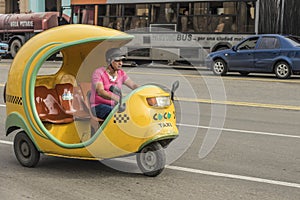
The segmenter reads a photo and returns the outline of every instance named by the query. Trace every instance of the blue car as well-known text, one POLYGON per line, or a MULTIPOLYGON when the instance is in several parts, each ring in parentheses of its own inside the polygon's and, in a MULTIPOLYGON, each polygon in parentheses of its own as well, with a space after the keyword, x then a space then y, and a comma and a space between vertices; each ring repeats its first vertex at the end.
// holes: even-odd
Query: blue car
POLYGON ((263 34, 261 35, 257 35, 251 36, 229 49, 210 53, 206 59, 206 66, 217 75, 225 75, 229 72, 238 72, 242 75, 246 76, 250 73, 274 73, 279 79, 287 79, 293 74, 300 74, 300 37, 294 36, 287 36, 275 34, 263 34))
POLYGON ((7 56, 8 50, 8 44, 0 42, 0 61, 1 59, 1 58, 5 56, 6 54, 7 56))

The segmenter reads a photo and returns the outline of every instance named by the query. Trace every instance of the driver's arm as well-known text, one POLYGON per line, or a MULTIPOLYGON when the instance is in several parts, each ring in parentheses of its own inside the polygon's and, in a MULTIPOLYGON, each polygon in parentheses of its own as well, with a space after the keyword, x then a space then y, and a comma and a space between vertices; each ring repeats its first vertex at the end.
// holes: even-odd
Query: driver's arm
POLYGON ((117 102, 119 101, 119 97, 118 96, 113 94, 114 93, 110 93, 105 90, 102 82, 97 82, 95 86, 96 92, 98 96, 100 96, 105 99, 112 100, 116 101, 117 102))
POLYGON ((129 78, 123 83, 126 85, 126 86, 133 90, 134 89, 138 88, 138 85, 133 81, 129 78))

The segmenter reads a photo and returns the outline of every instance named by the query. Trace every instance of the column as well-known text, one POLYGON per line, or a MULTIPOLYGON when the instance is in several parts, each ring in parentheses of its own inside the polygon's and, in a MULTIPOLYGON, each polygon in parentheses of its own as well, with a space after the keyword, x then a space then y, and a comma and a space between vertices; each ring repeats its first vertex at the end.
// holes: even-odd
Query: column
POLYGON ((0 0, 0 14, 5 14, 5 9, 6 7, 5 0, 0 0))

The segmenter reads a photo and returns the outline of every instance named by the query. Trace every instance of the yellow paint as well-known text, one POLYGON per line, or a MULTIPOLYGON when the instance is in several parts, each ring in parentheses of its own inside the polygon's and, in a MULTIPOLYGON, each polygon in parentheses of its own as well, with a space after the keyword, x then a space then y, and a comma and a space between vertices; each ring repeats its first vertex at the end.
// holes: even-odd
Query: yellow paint
POLYGON ((27 134, 32 138, 39 150, 49 155, 68 157, 91 159, 98 158, 96 159, 115 157, 138 151, 145 143, 167 137, 174 138, 178 135, 175 119, 173 115, 174 111, 174 105, 164 108, 152 108, 145 102, 147 97, 170 95, 156 86, 142 87, 137 90, 126 103, 127 107, 126 111, 119 114, 124 115, 126 114, 129 118, 127 122, 116 122, 114 116, 109 119, 102 127, 95 136, 91 138, 91 124, 89 119, 75 121, 70 123, 60 124, 42 123, 38 117, 34 102, 34 86, 43 85, 49 88, 54 88, 56 84, 61 83, 64 75, 74 76, 79 83, 85 81, 90 81, 93 70, 101 65, 106 64, 105 55, 106 50, 113 47, 119 47, 125 44, 131 40, 132 36, 116 30, 101 27, 86 25, 67 25, 48 30, 35 36, 22 47, 15 58, 10 69, 7 84, 7 95, 9 95, 23 98, 23 104, 16 104, 12 102, 6 102, 7 115, 14 116, 15 113, 22 117, 26 125, 27 134), (49 75, 35 75, 43 63, 51 54, 59 50, 63 55, 63 60, 62 65, 56 74, 49 75), (173 118, 155 121, 152 115, 158 112, 171 112, 173 118))

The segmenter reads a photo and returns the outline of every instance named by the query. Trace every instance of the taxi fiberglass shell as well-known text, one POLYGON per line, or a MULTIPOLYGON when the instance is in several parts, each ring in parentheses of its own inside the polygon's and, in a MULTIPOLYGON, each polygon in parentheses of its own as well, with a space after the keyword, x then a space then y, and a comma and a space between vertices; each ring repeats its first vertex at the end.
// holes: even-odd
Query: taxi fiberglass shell
MULTIPOLYGON (((48 155, 72 158, 100 160, 136 154, 137 165, 142 173, 149 176, 155 176, 161 173, 166 163, 166 157, 164 150, 172 140, 178 136, 178 130, 176 126, 176 115, 173 99, 174 92, 178 87, 178 82, 174 83, 171 92, 160 85, 146 84, 134 90, 127 95, 121 98, 119 104, 115 107, 106 120, 99 119, 91 114, 88 97, 91 86, 91 74, 95 68, 105 64, 105 53, 109 48, 121 47, 132 40, 133 36, 108 28, 86 25, 66 25, 45 31, 32 38, 21 48, 13 61, 9 73, 4 95, 6 103, 7 116, 6 123, 6 135, 15 134, 14 141, 14 149, 16 157, 20 164, 27 167, 34 167, 39 161, 40 153, 48 155), (46 60, 56 53, 62 54, 62 65, 57 68, 48 67, 46 60)), ((123 96, 119 90, 118 95, 123 96)))

